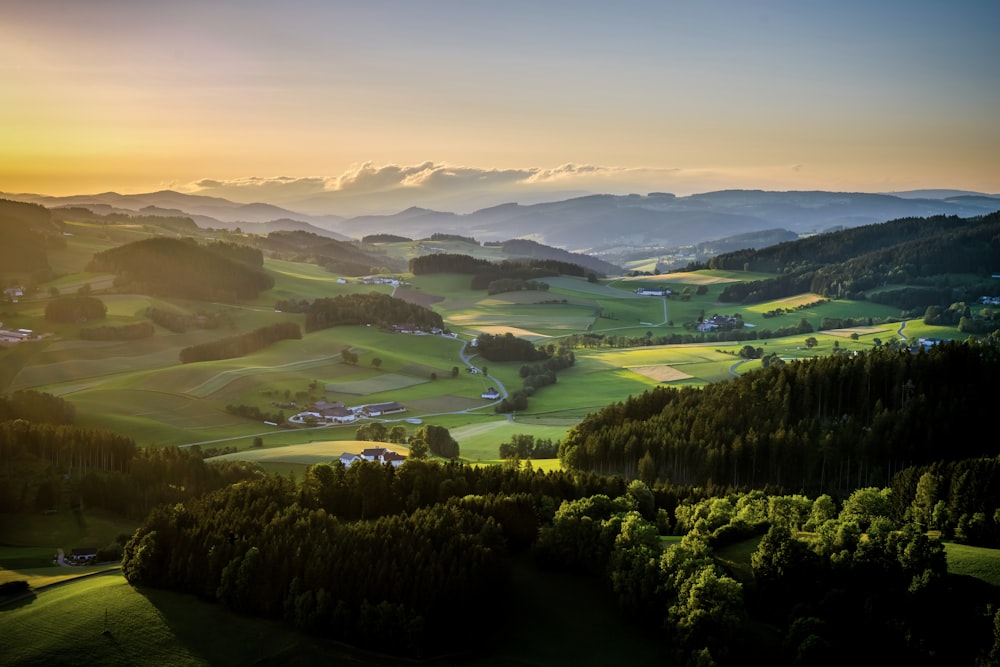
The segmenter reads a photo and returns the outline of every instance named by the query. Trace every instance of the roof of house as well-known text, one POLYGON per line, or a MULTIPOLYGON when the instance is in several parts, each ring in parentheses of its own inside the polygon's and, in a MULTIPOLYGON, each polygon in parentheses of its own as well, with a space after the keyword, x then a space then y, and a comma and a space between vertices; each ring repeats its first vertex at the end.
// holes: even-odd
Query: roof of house
POLYGON ((372 404, 365 406, 368 411, 377 411, 400 410, 405 408, 399 402, 386 402, 384 403, 372 404))

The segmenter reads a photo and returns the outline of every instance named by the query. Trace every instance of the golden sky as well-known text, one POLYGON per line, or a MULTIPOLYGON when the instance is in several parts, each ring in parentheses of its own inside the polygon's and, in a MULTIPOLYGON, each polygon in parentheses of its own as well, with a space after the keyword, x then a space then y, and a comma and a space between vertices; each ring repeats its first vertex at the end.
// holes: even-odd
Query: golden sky
POLYGON ((1000 20, 999 2, 638 2, 406 2, 236 1, 0 0, 0 192, 63 195, 110 191, 137 193, 169 188, 251 201, 349 187, 461 187, 507 193, 557 191, 688 193, 730 188, 885 192, 921 188, 956 188, 1000 194, 1000 42, 993 33, 1000 20))

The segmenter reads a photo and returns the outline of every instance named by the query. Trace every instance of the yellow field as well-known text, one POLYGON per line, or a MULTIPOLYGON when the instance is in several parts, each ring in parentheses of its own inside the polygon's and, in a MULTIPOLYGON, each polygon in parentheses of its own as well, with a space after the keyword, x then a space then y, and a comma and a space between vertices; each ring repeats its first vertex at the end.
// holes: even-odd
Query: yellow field
POLYGON ((509 333, 517 337, 522 337, 532 339, 543 339, 548 337, 545 335, 525 329, 509 326, 481 326, 476 328, 480 332, 496 336, 502 335, 509 333))
POLYGON ((707 275, 703 273, 677 272, 665 274, 648 276, 639 276, 624 278, 621 282, 644 282, 667 283, 677 283, 693 285, 709 285, 738 282, 738 279, 711 275, 707 275))

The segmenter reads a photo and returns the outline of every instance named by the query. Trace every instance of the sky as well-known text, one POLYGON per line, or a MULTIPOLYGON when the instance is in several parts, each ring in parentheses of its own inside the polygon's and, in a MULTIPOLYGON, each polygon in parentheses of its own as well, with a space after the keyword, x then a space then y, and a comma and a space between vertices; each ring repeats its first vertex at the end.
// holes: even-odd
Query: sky
POLYGON ((0 192, 69 195, 113 191, 125 194, 171 189, 247 202, 262 201, 342 214, 429 203, 469 209, 494 202, 540 200, 567 193, 696 193, 730 188, 886 192, 935 187, 1000 193, 1000 2, 971 1, 644 1, 316 0, 142 0, 0 0, 0 192))

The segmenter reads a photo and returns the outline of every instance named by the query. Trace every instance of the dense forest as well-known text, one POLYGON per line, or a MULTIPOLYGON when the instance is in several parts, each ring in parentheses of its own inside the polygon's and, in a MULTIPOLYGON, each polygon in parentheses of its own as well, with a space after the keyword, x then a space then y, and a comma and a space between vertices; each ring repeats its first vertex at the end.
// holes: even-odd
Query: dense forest
POLYGON ((897 471, 910 466, 996 454, 994 440, 981 437, 982 418, 993 410, 999 396, 995 379, 1000 371, 1000 349, 994 344, 975 342, 940 344, 917 353, 884 348, 851 355, 836 355, 775 365, 702 388, 657 388, 590 414, 565 437, 559 455, 570 468, 639 476, 651 484, 659 478, 682 484, 717 484, 761 488, 773 486, 813 493, 843 493, 859 486, 886 485, 897 471))
POLYGON ((29 512, 45 510, 76 510, 82 507, 98 507, 139 520, 158 504, 178 502, 259 474, 253 466, 242 462, 204 462, 199 448, 138 448, 132 439, 112 431, 75 427, 75 408, 61 398, 34 391, 22 391, 0 398, 0 512, 29 512))
POLYGON ((255 243, 272 258, 320 265, 331 272, 347 276, 359 276, 404 270, 402 263, 385 255, 367 251, 354 243, 327 238, 305 231, 272 232, 255 243))
POLYGON ((552 259, 519 259, 496 262, 460 254, 439 253, 416 257, 410 260, 409 271, 415 275, 422 275, 438 273, 448 273, 471 274, 470 289, 487 290, 490 284, 496 281, 505 279, 525 281, 536 280, 547 276, 564 275, 583 277, 588 275, 588 270, 579 264, 552 259))
POLYGON ((701 489, 566 472, 543 472, 516 465, 479 467, 412 460, 397 469, 374 462, 313 465, 300 485, 277 476, 256 478, 150 514, 126 545, 122 569, 130 582, 194 593, 243 613, 284 620, 300 629, 388 653, 417 657, 481 650, 483 626, 500 636, 503 625, 517 620, 503 617, 512 556, 530 553, 537 567, 599 579, 626 615, 676 652, 678 664, 742 664, 765 657, 775 665, 842 664, 861 649, 880 661, 904 658, 922 664, 968 664, 997 650, 992 631, 998 594, 987 586, 948 577, 942 544, 922 533, 910 507, 898 518, 891 489, 861 488, 842 499, 732 490, 710 495, 701 489), (758 541, 746 571, 736 570, 718 552, 748 538, 758 541), (685 535, 681 541, 665 547, 661 535, 685 535))
POLYGON ((232 302, 256 297, 259 293, 273 287, 274 279, 263 270, 263 256, 260 250, 230 243, 218 242, 202 245, 193 240, 159 237, 141 240, 95 254, 87 270, 97 272, 109 272, 117 275, 116 285, 119 289, 138 293, 210 301, 232 302))
POLYGON ((307 308, 305 327, 306 333, 335 326, 366 324, 388 327, 399 324, 411 325, 424 330, 435 328, 444 329, 444 323, 440 314, 423 306, 409 303, 400 299, 376 292, 364 294, 340 295, 333 297, 314 300, 307 308))
POLYGON ((57 223, 53 218, 51 211, 43 206, 0 199, 0 263, 5 273, 19 273, 41 279, 47 279, 50 269, 47 248, 56 244, 62 244, 63 240, 57 223))
POLYGON ((949 289, 947 274, 978 274, 986 278, 1000 270, 1000 211, 989 215, 963 219, 952 216, 901 219, 875 225, 868 225, 779 244, 759 250, 747 249, 714 257, 703 268, 757 271, 782 274, 773 279, 728 284, 719 296, 720 302, 751 303, 811 292, 832 298, 865 299, 869 291, 880 290, 879 302, 909 308, 974 299, 982 294, 956 294, 949 289), (946 294, 931 292, 914 301, 913 285, 930 288, 946 288, 946 294), (897 295, 892 285, 906 289, 897 295))

